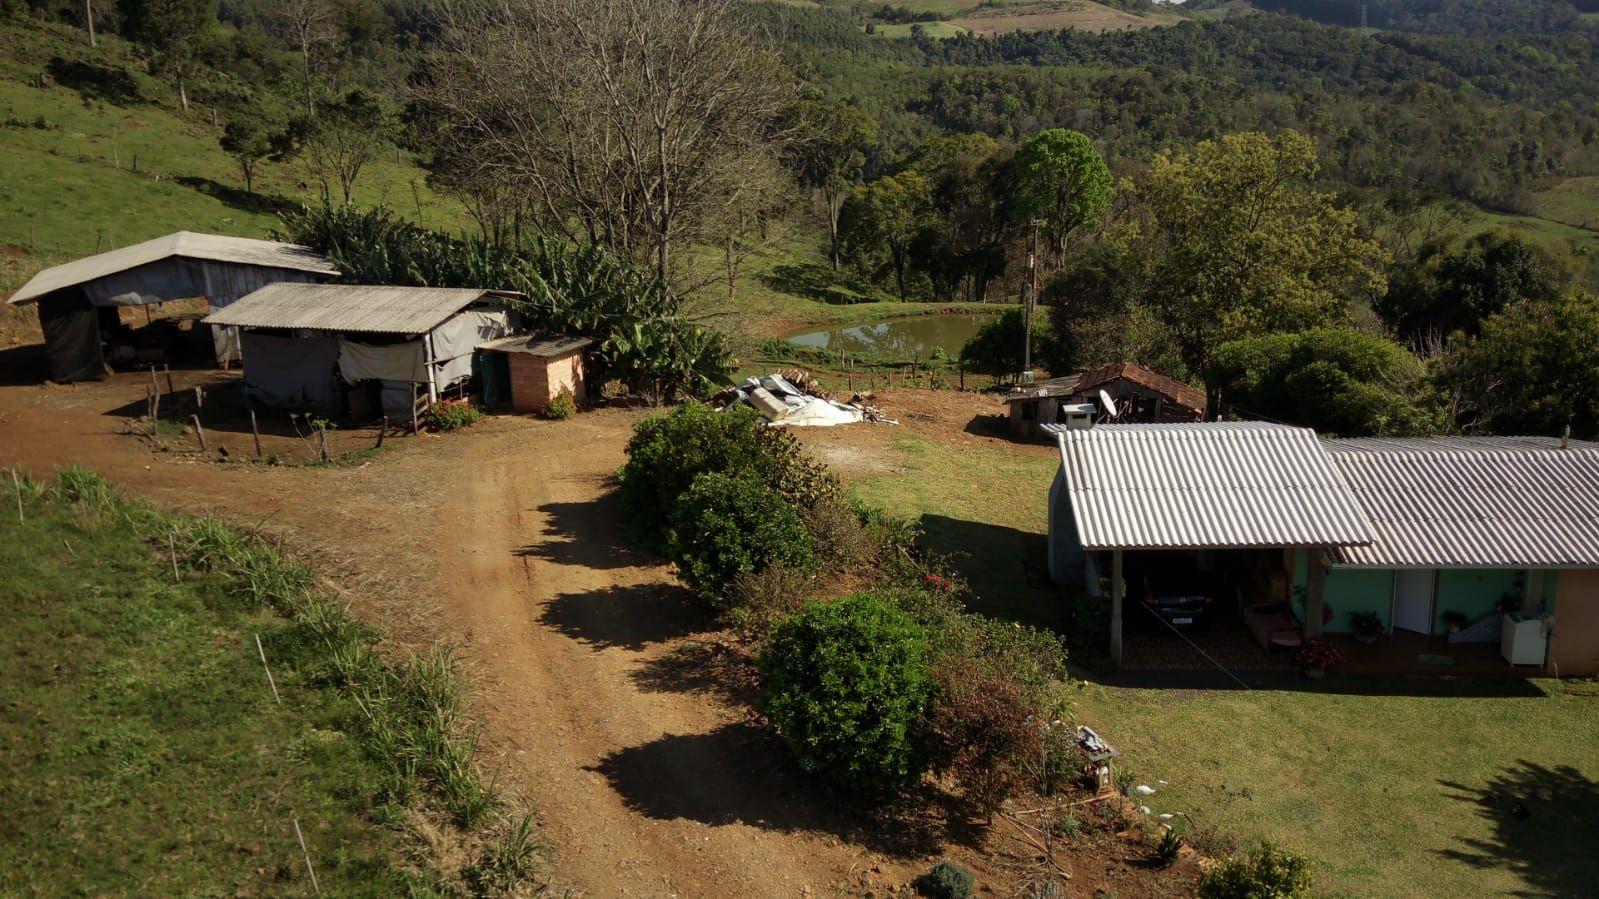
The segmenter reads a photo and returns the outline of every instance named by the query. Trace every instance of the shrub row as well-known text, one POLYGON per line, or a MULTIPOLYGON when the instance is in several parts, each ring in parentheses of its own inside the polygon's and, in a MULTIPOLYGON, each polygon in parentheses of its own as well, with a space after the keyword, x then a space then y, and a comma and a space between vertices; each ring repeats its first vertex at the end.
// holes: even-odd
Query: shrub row
POLYGON ((792 434, 766 427, 750 409, 719 411, 692 404, 638 424, 618 479, 623 499, 641 533, 677 563, 683 581, 755 646, 764 689, 760 707, 800 766, 858 794, 883 794, 915 784, 930 770, 950 776, 968 798, 989 812, 1018 788, 1050 789, 1066 769, 1064 727, 1057 722, 1065 653, 1054 635, 969 613, 964 606, 965 586, 938 561, 915 550, 916 527, 846 499, 836 479, 804 452, 792 434))

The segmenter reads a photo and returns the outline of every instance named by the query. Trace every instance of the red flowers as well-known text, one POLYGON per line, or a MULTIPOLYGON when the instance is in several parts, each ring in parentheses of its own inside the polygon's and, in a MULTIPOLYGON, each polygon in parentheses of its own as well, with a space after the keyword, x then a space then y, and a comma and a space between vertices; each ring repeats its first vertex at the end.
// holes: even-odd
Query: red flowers
POLYGON ((1326 669, 1341 664, 1344 660, 1343 654, 1331 643, 1324 639, 1316 639, 1308 642, 1296 653, 1296 661, 1303 667, 1307 669, 1326 669))

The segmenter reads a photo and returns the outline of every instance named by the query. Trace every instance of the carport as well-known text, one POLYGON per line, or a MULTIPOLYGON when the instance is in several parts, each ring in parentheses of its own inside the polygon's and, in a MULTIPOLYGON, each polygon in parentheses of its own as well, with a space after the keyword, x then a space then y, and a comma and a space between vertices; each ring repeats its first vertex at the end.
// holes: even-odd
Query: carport
POLYGON ((1302 639, 1320 636, 1329 553, 1335 548, 1369 545, 1375 536, 1351 492, 1309 429, 1255 422, 1210 422, 1202 423, 1102 425, 1085 430, 1046 425, 1057 441, 1062 462, 1050 492, 1049 573, 1060 584, 1081 584, 1094 597, 1107 593, 1101 568, 1109 557, 1110 654, 1116 665, 1122 664, 1127 553, 1180 550, 1197 551, 1255 550, 1305 560, 1308 569, 1302 639))

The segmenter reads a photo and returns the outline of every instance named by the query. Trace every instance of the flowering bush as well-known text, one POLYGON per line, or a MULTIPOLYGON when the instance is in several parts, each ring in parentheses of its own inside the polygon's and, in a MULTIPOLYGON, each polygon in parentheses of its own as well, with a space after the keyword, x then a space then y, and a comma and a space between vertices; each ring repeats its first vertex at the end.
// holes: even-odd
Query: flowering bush
POLYGON ((1343 653, 1325 639, 1316 639, 1308 642, 1296 653, 1296 660, 1304 669, 1326 669, 1341 664, 1344 660, 1343 653))
POLYGON ((450 431, 474 425, 481 419, 482 413, 467 400, 468 399, 444 399, 433 404, 427 413, 426 422, 427 427, 435 431, 450 431))

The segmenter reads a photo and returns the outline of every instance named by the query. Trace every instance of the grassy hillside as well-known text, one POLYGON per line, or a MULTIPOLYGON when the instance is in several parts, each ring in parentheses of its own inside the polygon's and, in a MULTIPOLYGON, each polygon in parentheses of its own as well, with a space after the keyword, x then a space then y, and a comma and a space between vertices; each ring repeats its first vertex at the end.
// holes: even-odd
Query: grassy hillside
MULTIPOLYGON (((40 267, 182 229, 262 237, 277 223, 276 210, 290 204, 315 201, 320 189, 300 164, 263 164, 253 194, 245 193, 239 167, 217 146, 221 128, 211 122, 209 110, 197 107, 181 113, 168 86, 149 77, 126 42, 103 36, 99 50, 90 50, 72 29, 36 22, 0 21, 0 157, 6 161, 0 172, 0 294, 9 294, 40 267)), ((467 224, 461 205, 428 189, 422 171, 401 153, 375 161, 363 173, 356 191, 361 204, 386 203, 428 224, 453 228, 467 224)))
POLYGON ((129 891, 150 895, 311 894, 311 886, 291 822, 298 819, 323 890, 343 895, 394 895, 420 884, 408 868, 404 835, 373 820, 382 770, 345 731, 359 715, 355 700, 297 674, 287 658, 305 652, 292 622, 231 596, 219 577, 190 571, 176 584, 167 560, 126 516, 59 496, 30 498, 21 522, 7 476, 4 516, 0 516, 0 661, 9 694, 0 706, 0 807, 0 892, 9 895, 107 895, 129 891), (284 702, 274 702, 253 641, 258 633, 267 649, 284 702))

